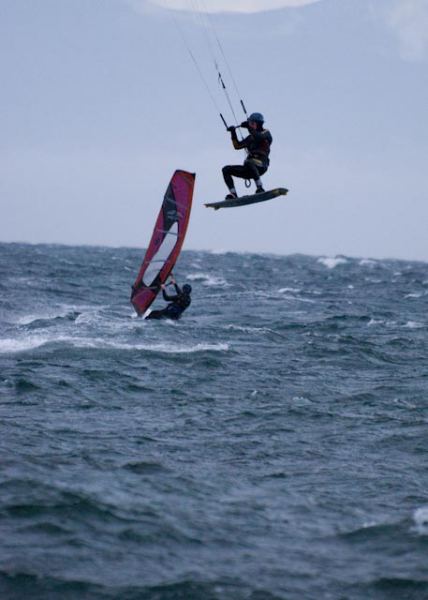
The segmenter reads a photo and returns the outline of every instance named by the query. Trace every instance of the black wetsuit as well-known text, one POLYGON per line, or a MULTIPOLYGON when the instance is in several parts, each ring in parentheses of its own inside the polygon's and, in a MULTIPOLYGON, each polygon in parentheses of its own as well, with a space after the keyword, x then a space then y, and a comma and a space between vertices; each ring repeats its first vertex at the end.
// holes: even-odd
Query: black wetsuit
POLYGON ((248 156, 243 165, 235 165, 225 166, 222 171, 226 185, 230 189, 234 187, 232 176, 234 176, 245 179, 252 179, 256 180, 267 171, 269 164, 269 157, 270 149, 273 139, 271 133, 267 130, 262 128, 255 131, 251 131, 249 135, 241 141, 238 140, 235 129, 231 130, 232 141, 235 149, 240 149, 247 148, 248 152, 248 156))
POLYGON ((171 303, 164 309, 152 311, 146 318, 149 319, 161 319, 165 318, 169 319, 178 320, 191 303, 191 299, 189 294, 182 291, 182 289, 176 284, 174 284, 176 295, 169 296, 163 288, 162 292, 164 300, 171 303))

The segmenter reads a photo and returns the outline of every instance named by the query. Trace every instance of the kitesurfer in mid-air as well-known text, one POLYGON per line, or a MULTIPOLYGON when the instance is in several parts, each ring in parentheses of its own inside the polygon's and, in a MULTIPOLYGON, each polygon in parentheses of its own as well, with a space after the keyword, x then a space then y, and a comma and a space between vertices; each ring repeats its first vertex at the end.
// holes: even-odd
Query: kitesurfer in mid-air
POLYGON ((166 302, 170 302, 166 308, 161 310, 155 310, 149 313, 146 319, 167 319, 178 320, 184 311, 190 306, 191 302, 190 293, 191 295, 192 288, 190 284, 184 284, 182 288, 178 286, 172 274, 171 275, 171 283, 175 286, 176 295, 167 295, 165 283, 161 285, 163 297, 166 302))
POLYGON ((272 137, 270 131, 264 128, 264 118, 262 114, 256 112, 249 116, 248 121, 244 121, 239 127, 248 129, 249 133, 242 141, 238 140, 235 126, 228 127, 227 130, 231 133, 231 137, 234 148, 238 150, 246 148, 249 153, 243 165, 235 165, 225 166, 222 171, 225 182, 229 190, 226 200, 238 198, 232 176, 250 180, 253 179, 256 185, 256 193, 262 193, 264 191, 260 177, 267 171, 269 164, 269 159, 270 147, 272 143, 272 137))

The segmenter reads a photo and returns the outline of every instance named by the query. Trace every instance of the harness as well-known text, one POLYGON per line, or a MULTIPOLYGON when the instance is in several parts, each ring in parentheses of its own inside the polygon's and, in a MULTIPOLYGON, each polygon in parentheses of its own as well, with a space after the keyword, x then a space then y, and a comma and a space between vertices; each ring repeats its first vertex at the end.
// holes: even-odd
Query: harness
POLYGON ((264 129, 261 133, 265 134, 263 138, 258 140, 256 139, 252 139, 248 147, 249 154, 249 158, 254 160, 256 163, 259 162, 259 166, 267 167, 269 164, 269 160, 270 148, 272 139, 269 131, 264 129))

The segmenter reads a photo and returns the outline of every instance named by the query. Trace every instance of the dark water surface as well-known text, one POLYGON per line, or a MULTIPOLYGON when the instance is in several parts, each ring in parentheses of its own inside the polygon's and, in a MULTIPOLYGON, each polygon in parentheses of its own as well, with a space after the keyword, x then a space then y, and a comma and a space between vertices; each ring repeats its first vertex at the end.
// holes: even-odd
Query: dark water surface
POLYGON ((241 600, 427 600, 428 588, 428 264, 402 261, 183 252, 176 274, 178 280, 193 285, 193 303, 180 322, 146 322, 134 317, 128 296, 142 256, 140 250, 0 244, 0 599, 241 600))

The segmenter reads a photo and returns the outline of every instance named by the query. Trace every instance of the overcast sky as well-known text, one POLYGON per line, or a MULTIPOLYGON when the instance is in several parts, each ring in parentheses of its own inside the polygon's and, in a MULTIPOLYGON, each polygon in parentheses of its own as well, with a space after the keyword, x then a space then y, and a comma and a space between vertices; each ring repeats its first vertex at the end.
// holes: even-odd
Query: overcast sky
MULTIPOLYGON (((146 247, 168 182, 176 167, 197 173, 193 212, 184 248, 240 251, 428 259, 428 0, 66 0, 0 0, 0 241, 14 241, 146 247), (235 151, 216 111, 213 99, 231 123, 233 119, 219 88, 207 38, 213 30, 219 36, 237 84, 249 111, 263 112, 274 139, 269 172, 263 177, 265 188, 286 186, 291 194, 264 204, 215 212, 203 206, 204 202, 221 200, 227 191, 221 176, 222 165, 242 163, 243 153, 235 151), (192 61, 180 32, 193 53, 210 89, 211 98, 192 61), (191 7, 210 11, 208 19, 179 9, 191 7)), ((235 105, 239 106, 224 63, 219 63, 235 105)))

